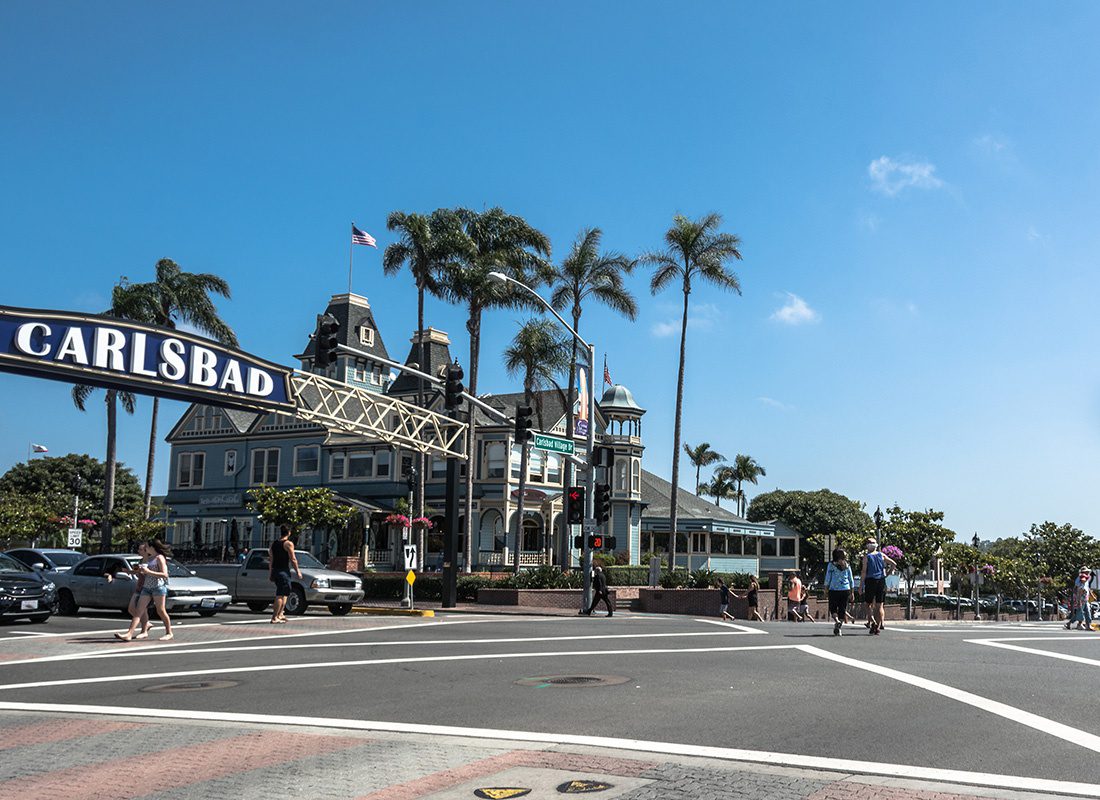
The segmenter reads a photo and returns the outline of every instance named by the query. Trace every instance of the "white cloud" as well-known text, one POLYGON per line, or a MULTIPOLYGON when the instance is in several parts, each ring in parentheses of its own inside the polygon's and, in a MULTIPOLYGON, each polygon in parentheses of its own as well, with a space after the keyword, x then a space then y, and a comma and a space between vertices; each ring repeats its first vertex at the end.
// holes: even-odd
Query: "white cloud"
POLYGON ((1011 146, 1009 141, 1004 137, 989 133, 976 137, 973 141, 974 146, 980 151, 988 155, 997 156, 1008 155, 1011 146))
POLYGON ((943 181, 935 175, 936 166, 928 162, 922 162, 895 160, 885 155, 869 163, 868 172, 874 190, 888 196, 895 196, 907 188, 936 189, 943 186, 943 181))
MULTIPOLYGON (((691 307, 688 319, 688 325, 689 329, 706 330, 713 329, 721 314, 717 305, 709 303, 702 303, 691 307)), ((658 338, 666 338, 679 333, 682 325, 682 316, 656 322, 651 327, 651 334, 658 338)))
POLYGON ((769 407, 785 411, 789 411, 794 409, 794 406, 766 396, 761 396, 756 399, 762 404, 769 407))
POLYGON ((773 313, 769 319, 792 326, 810 323, 817 323, 820 319, 820 314, 809 306, 802 298, 792 293, 786 292, 787 302, 773 313))

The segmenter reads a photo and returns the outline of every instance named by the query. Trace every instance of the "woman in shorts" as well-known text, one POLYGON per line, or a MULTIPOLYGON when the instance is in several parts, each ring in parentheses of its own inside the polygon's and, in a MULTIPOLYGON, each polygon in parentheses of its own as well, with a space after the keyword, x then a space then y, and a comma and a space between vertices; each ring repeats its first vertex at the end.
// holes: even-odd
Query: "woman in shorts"
POLYGON ((748 619, 764 622, 763 618, 760 614, 758 608, 758 600, 759 584, 756 576, 751 576, 748 590, 744 596, 747 602, 749 612, 748 619))
MULTIPOLYGON (((136 614, 140 619, 140 630, 133 638, 139 640, 147 638, 149 633, 150 627, 147 608, 139 614, 137 610, 137 603, 146 578, 124 563, 116 572, 108 572, 103 575, 109 584, 117 578, 117 572, 126 572, 133 576, 134 583, 127 609, 132 618, 136 614)), ((146 546, 143 541, 137 545, 137 553, 140 559, 148 559, 146 546)))
POLYGON ((165 626, 165 634, 159 638, 163 641, 173 640, 171 621, 166 609, 166 599, 168 587, 168 576, 167 557, 172 554, 170 548, 157 538, 146 541, 147 560, 137 566, 137 572, 145 579, 143 584, 129 630, 124 634, 115 634, 116 638, 125 641, 133 640, 137 631, 141 614, 146 613, 151 602, 165 626))

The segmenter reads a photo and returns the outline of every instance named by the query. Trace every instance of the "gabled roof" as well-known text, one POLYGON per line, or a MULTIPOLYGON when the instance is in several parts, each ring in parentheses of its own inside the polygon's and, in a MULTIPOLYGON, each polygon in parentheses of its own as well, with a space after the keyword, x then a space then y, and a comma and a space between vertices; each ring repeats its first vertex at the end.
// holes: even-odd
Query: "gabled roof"
POLYGON ((237 436, 246 432, 254 425, 261 415, 254 412, 220 407, 212 407, 205 404, 192 403, 185 411, 165 437, 166 441, 171 442, 178 438, 213 438, 228 436, 237 436), (219 414, 228 423, 229 427, 220 429, 210 429, 199 432, 193 437, 180 437, 184 432, 189 430, 197 416, 210 413, 210 409, 219 414))
MULTIPOLYGON (((333 315, 338 321, 340 325, 337 335, 339 343, 359 350, 389 358, 379 329, 376 324, 367 298, 356 294, 345 293, 333 295, 329 302, 325 312, 333 315), (362 345, 359 336, 359 329, 363 325, 375 331, 372 345, 362 345)), ((314 343, 311 337, 303 352, 295 357, 312 361, 314 350, 314 343)))
MULTIPOLYGON (((424 363, 416 367, 422 372, 432 375, 440 375, 440 370, 448 365, 451 360, 449 348, 450 340, 445 332, 429 327, 424 330, 424 363)), ((401 395, 416 394, 418 379, 414 374, 401 372, 387 392, 391 395, 401 395)), ((416 333, 411 337, 409 354, 403 363, 410 366, 417 364, 420 356, 416 333)), ((431 383, 424 381, 424 392, 430 395, 435 388, 431 383)))
MULTIPOLYGON (((543 408, 543 420, 546 431, 550 431, 565 418, 567 409, 563 402, 566 391, 559 392, 555 389, 536 392, 541 397, 543 408)), ((525 402, 525 392, 515 392, 511 393, 482 395, 479 399, 491 406, 498 409, 510 418, 514 416, 515 408, 525 402)), ((490 417, 483 410, 475 409, 475 421, 479 427, 505 424, 490 417)), ((605 422, 604 418, 597 406, 596 432, 598 434, 605 422)), ((534 418, 535 425, 538 425, 537 413, 534 418)), ((577 392, 574 391, 573 398, 576 403, 577 392)))
MULTIPOLYGON (((696 519, 715 520, 731 523, 748 523, 745 519, 724 508, 709 502, 680 487, 677 492, 678 519, 696 519)), ((669 518, 671 514, 671 483, 642 468, 641 475, 641 499, 647 506, 644 512, 645 517, 669 518)))

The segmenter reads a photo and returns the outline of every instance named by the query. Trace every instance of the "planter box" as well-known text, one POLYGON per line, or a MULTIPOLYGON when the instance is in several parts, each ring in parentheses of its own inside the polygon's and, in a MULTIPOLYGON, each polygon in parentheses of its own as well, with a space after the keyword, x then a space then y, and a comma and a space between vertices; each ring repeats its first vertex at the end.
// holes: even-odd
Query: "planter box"
MULTIPOLYGON (((541 608, 580 609, 583 601, 583 589, 520 589, 498 588, 480 588, 478 592, 478 604, 501 605, 541 608)), ((612 587, 609 591, 613 607, 617 607, 616 589, 612 587)), ((601 602, 600 609, 604 607, 601 602)))

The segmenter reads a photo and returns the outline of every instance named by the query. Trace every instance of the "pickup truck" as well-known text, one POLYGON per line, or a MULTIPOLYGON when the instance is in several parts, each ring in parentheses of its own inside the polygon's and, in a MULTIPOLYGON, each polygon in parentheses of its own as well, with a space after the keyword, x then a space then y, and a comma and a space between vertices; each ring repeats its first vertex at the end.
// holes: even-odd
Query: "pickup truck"
MULTIPOLYGON (((291 590, 285 610, 287 614, 302 615, 310 605, 326 605, 334 616, 348 615, 354 604, 363 599, 362 581, 351 574, 328 569, 309 553, 296 550, 295 554, 302 574, 301 580, 291 573, 291 590)), ((245 603, 253 612, 263 612, 274 600, 274 587, 269 578, 270 555, 267 549, 252 549, 242 564, 195 564, 189 566, 198 576, 226 585, 234 603, 245 603)))

